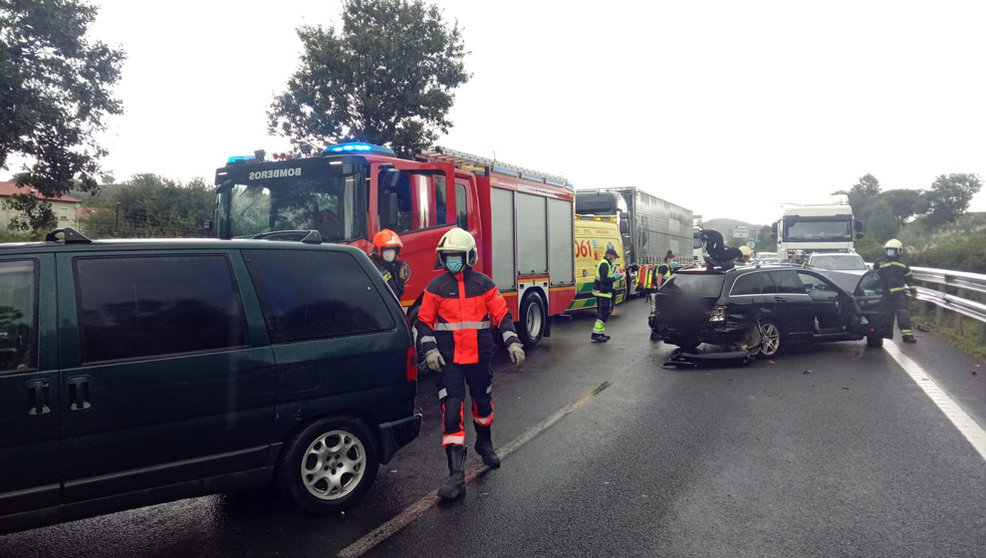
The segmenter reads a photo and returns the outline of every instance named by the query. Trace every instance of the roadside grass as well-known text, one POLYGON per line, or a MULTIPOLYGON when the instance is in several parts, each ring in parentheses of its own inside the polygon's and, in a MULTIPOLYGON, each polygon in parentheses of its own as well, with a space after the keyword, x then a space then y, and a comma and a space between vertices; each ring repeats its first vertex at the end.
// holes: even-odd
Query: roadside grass
POLYGON ((931 312, 923 315, 919 312, 912 312, 912 320, 915 327, 921 331, 927 331, 945 340, 951 345, 982 361, 986 361, 986 344, 979 343, 979 333, 980 323, 975 319, 963 317, 961 321, 961 328, 955 328, 955 314, 950 312, 945 312, 940 325, 935 326, 935 314, 933 309, 931 312))

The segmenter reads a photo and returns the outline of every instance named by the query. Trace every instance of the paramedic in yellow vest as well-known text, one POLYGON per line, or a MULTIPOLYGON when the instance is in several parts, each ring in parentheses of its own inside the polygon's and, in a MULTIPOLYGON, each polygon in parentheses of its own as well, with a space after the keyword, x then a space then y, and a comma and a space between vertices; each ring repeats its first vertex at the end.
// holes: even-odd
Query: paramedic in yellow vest
POLYGON ((658 267, 657 272, 656 285, 657 291, 663 286, 664 282, 668 280, 677 266, 676 257, 671 250, 668 250, 664 259, 664 264, 658 267))
POLYGON ((623 277, 615 269, 614 262, 618 255, 614 247, 609 245, 602 259, 597 263, 596 274, 593 285, 593 294, 596 298, 597 318, 595 322, 591 336, 592 342, 606 342, 611 338, 605 334, 605 324, 612 310, 613 304, 614 290, 613 283, 623 277))

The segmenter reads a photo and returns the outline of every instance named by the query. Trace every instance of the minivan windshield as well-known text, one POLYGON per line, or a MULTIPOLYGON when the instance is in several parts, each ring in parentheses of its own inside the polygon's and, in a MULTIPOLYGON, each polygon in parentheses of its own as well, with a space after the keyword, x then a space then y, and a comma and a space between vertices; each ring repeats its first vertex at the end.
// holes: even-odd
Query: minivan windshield
POLYGON ((718 297, 722 289, 724 279, 724 275, 720 274, 704 273, 679 273, 673 275, 666 284, 662 286, 661 291, 677 292, 688 295, 707 297, 718 297))
POLYGON ((349 242, 366 236, 368 207, 367 164, 330 164, 324 160, 313 159, 267 165, 245 165, 230 172, 230 182, 219 188, 219 233, 222 238, 250 237, 262 233, 281 230, 317 230, 325 242, 349 242))

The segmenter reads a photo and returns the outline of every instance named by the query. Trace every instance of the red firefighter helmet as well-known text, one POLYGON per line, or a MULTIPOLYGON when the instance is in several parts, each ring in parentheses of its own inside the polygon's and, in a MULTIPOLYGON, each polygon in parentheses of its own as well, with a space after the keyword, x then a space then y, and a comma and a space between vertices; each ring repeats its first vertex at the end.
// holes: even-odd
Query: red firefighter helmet
POLYGON ((374 250, 379 256, 384 248, 396 248, 399 250, 403 245, 399 235, 390 229, 383 229, 376 234, 373 239, 374 250))

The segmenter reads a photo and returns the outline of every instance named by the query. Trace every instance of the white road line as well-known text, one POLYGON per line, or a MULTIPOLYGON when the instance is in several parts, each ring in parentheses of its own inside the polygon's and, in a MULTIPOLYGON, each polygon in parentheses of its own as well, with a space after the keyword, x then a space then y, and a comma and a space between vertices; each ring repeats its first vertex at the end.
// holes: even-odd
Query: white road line
POLYGON ((986 430, 981 426, 947 395, 921 367, 910 358, 904 354, 896 344, 888 342, 884 344, 884 349, 903 369, 938 407, 986 461, 986 430))
MULTIPOLYGON (((435 507, 440 500, 435 490, 431 492, 379 527, 340 551, 339 558, 358 558, 402 529, 435 507)), ((502 460, 548 428, 608 387, 611 384, 607 381, 585 393, 573 402, 560 409, 544 420, 521 433, 518 437, 497 449, 498 454, 502 460)), ((470 483, 489 468, 478 463, 466 471, 466 484, 470 483)))

